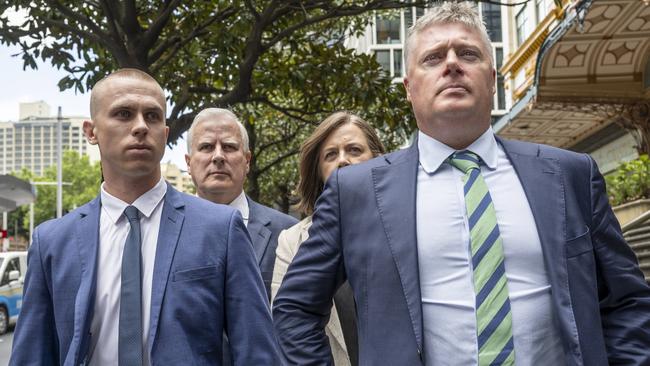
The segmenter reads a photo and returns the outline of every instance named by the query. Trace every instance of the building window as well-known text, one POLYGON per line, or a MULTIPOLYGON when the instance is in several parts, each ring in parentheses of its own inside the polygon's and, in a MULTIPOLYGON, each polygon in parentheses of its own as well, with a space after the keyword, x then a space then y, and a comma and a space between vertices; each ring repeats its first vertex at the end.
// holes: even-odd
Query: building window
POLYGON ((505 103, 505 97, 504 78, 500 71, 503 64, 503 49, 499 47, 495 49, 496 67, 497 72, 496 85, 496 95, 495 95, 497 99, 495 105, 498 110, 506 110, 505 103))
POLYGON ((551 0, 536 0, 536 22, 539 23, 543 20, 550 10, 551 8, 551 0))
POLYGON ((525 4, 516 15, 515 22, 516 20, 516 28, 517 44, 522 45, 527 37, 526 30, 527 24, 527 15, 526 11, 527 9, 525 4))
POLYGON ((501 10, 500 5, 489 3, 482 3, 481 7, 482 13, 483 18, 486 25, 487 30, 492 42, 502 42, 501 10))
POLYGON ((387 16, 382 16, 378 15, 375 17, 376 39, 377 44, 401 44, 400 29, 400 14, 392 14, 387 16))
POLYGON ((402 77, 402 50, 400 49, 395 49, 392 55, 393 55, 393 76, 396 77, 402 77))
POLYGON ((390 50, 378 50, 376 51, 375 52, 375 57, 377 61, 386 72, 390 73, 391 66, 390 59, 390 50))
POLYGON ((375 23, 373 27, 374 42, 370 47, 370 51, 375 54, 377 61, 388 74, 394 78, 400 78, 404 76, 403 53, 403 43, 405 42, 409 27, 411 27, 418 18, 424 15, 424 8, 412 7, 401 11, 395 11, 388 13, 383 13, 375 15, 375 23))

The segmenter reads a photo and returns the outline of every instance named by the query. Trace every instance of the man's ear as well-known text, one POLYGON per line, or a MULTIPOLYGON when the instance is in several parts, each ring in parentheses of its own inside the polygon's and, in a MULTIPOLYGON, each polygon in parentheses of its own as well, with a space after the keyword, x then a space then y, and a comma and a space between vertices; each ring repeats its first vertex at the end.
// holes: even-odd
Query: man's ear
POLYGON ((190 164, 191 160, 191 156, 189 154, 185 154, 185 159, 187 167, 187 171, 190 176, 192 175, 191 170, 190 164))
POLYGON ((407 99, 410 103, 411 99, 410 93, 409 82, 408 77, 404 77, 403 82, 404 87, 405 87, 407 99))
POLYGON ((97 145, 98 143, 97 137, 94 130, 95 126, 95 125, 94 121, 90 120, 84 120, 83 125, 83 131, 86 138, 91 145, 97 145))

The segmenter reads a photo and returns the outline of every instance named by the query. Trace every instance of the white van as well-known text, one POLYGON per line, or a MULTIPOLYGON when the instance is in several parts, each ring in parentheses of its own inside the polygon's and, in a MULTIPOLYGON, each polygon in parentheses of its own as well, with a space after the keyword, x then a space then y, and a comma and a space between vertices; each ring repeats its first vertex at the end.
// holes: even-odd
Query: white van
POLYGON ((27 267, 27 252, 5 252, 0 254, 0 334, 6 333, 10 324, 12 325, 16 323, 22 305, 23 285, 27 267))

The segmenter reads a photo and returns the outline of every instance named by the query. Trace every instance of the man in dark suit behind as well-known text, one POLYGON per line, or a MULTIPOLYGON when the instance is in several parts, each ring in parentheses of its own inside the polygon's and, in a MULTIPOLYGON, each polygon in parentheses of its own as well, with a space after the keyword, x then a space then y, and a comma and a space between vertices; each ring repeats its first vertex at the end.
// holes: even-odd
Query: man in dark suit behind
POLYGON ((176 191, 161 178, 160 164, 169 130, 165 123, 165 100, 162 88, 152 77, 139 70, 122 68, 97 83, 91 93, 91 120, 84 122, 84 132, 90 143, 99 145, 104 180, 100 195, 94 200, 61 218, 44 223, 35 230, 29 253, 29 264, 24 290, 24 302, 15 333, 11 365, 110 365, 131 366, 197 364, 221 365, 223 330, 231 340, 229 349, 235 365, 279 365, 279 356, 262 281, 257 268, 249 237, 239 213, 231 208, 214 204, 176 191))
POLYGON ((292 365, 332 365, 324 329, 335 291, 347 279, 352 287, 357 305, 360 365, 637 365, 650 365, 650 290, 608 204, 603 178, 591 157, 543 145, 502 140, 495 136, 489 124, 496 78, 489 38, 474 4, 450 2, 436 5, 410 29, 405 48, 407 75, 403 81, 418 124, 418 137, 410 148, 339 170, 332 175, 315 209, 309 240, 303 243, 289 268, 274 302, 274 324, 286 362, 292 365))
POLYGON ((244 182, 250 166, 251 155, 247 130, 230 110, 218 108, 206 108, 197 114, 189 130, 187 140, 188 153, 186 157, 189 172, 196 187, 198 196, 213 202, 232 206, 240 211, 251 237, 253 246, 269 300, 270 300, 270 287, 275 260, 275 253, 278 237, 281 231, 292 226, 298 222, 295 218, 255 202, 244 193, 244 182))

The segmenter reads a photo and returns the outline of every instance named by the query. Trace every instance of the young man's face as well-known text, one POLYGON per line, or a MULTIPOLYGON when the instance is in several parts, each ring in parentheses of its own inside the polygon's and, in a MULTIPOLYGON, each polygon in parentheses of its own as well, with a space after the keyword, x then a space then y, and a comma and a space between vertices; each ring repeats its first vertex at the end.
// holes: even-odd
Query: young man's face
POLYGON ((165 123, 165 100, 161 90, 157 83, 134 78, 118 76, 104 81, 99 90, 94 90, 95 94, 94 114, 92 120, 84 122, 84 132, 91 143, 99 145, 102 167, 104 176, 107 180, 122 177, 152 177, 156 180, 160 178, 159 165, 163 155, 169 130, 165 123))

